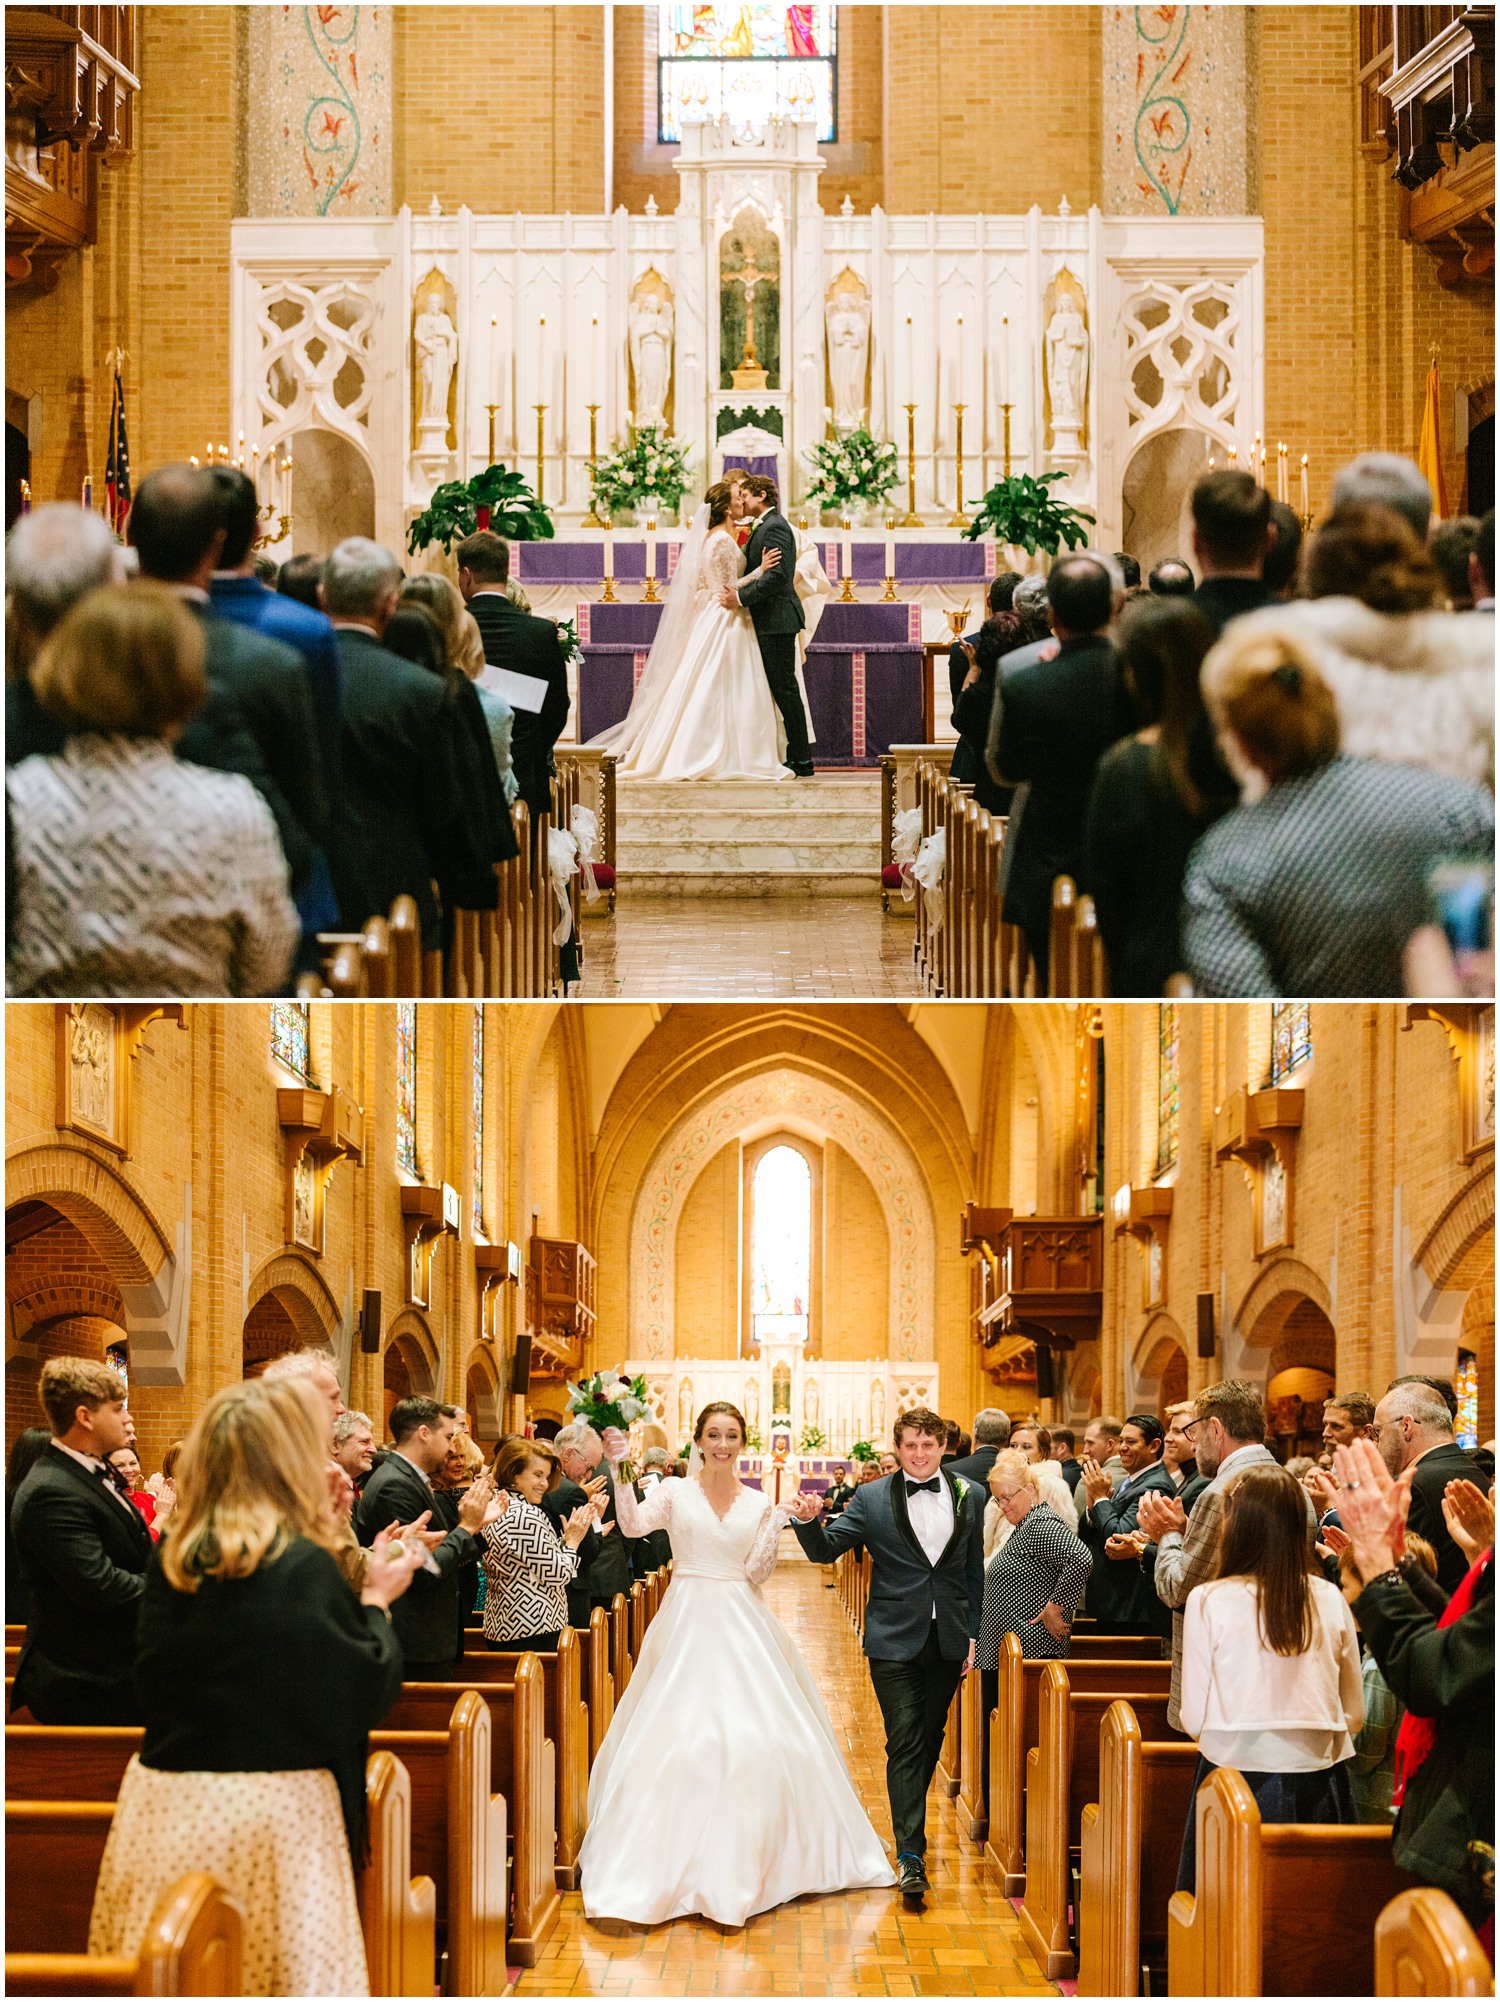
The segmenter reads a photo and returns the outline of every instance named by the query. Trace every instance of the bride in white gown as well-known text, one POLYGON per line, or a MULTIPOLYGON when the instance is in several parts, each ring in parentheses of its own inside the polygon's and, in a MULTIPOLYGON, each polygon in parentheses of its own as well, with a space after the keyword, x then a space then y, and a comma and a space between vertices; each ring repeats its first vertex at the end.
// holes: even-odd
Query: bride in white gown
MULTIPOLYGON (((710 487, 681 546, 678 564, 647 663, 624 722, 590 741, 615 754, 617 777, 668 780, 712 778, 778 780, 791 776, 778 751, 777 714, 749 613, 722 607, 719 593, 744 577, 743 555, 730 529, 733 489, 727 481, 710 487)), ((754 574, 760 575, 777 560, 774 550, 754 574)))
MULTIPOLYGON (((672 1577, 594 1765, 588 1791, 588 1824, 580 1859, 586 1916, 651 1925, 698 1912, 727 1927, 803 1894, 887 1886, 896 1881, 886 1853, 857 1796, 821 1697, 792 1638, 762 1600, 760 1586, 776 1564, 778 1537, 790 1514, 739 1482, 734 1467, 745 1441, 744 1420, 731 1404, 710 1404, 700 1416, 695 1437, 703 1456, 703 1476, 662 1480, 639 1502, 625 1481, 614 1488, 620 1530, 631 1538, 665 1527, 672 1542, 672 1577)), ((612 1461, 624 1456, 623 1434, 608 1432, 604 1444, 612 1461)))

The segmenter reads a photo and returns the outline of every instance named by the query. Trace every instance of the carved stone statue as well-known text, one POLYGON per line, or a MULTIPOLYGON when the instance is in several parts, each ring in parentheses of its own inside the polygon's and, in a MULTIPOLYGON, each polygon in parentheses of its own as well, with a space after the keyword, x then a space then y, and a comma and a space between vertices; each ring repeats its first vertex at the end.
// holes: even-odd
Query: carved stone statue
POLYGON ((840 435, 859 429, 864 420, 871 309, 870 296, 862 291, 835 288, 830 294, 825 307, 825 315, 834 427, 840 435))
POLYGON ((441 428, 445 435, 448 427, 448 394, 458 354, 458 335, 453 321, 435 294, 429 294, 415 322, 414 337, 418 367, 418 429, 441 428))
POLYGON ((819 1412, 819 1391, 817 1379, 809 1375, 804 1384, 804 1420, 807 1425, 812 1426, 818 1424, 819 1412))
POLYGON ((693 1387, 691 1379, 684 1377, 679 1383, 678 1406, 678 1430, 681 1437, 690 1439, 693 1428, 693 1387))
POLYGON ((630 306, 630 345, 635 384, 635 420, 638 427, 663 425, 671 378, 674 313, 671 300, 660 290, 638 288, 630 306))
POLYGON ((1084 421, 1084 404, 1088 357, 1088 334, 1074 298, 1064 292, 1059 299, 1046 330, 1046 365, 1054 434, 1078 432, 1084 421))
POLYGON ((760 1390, 759 1379, 754 1376, 747 1376, 745 1386, 745 1414, 748 1426, 758 1429, 760 1417, 760 1390))
POLYGON ((881 1378, 877 1376, 872 1380, 870 1409, 871 1417, 871 1443, 879 1442, 884 1435, 886 1416, 885 1386, 881 1378))
POLYGON ((114 1131, 114 1011, 95 1003, 74 1004, 69 1021, 69 1049, 73 1113, 102 1132, 114 1131))

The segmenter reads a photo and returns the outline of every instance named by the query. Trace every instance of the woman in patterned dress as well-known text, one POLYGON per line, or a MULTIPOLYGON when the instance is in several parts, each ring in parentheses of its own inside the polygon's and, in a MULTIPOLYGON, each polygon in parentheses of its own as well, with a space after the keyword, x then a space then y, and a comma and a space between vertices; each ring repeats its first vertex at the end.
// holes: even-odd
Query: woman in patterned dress
POLYGON ((88 1943, 90 1955, 136 1955, 161 1891, 190 1872, 207 1871, 233 1896, 243 1915, 243 1990, 246 1995, 357 1996, 370 1992, 351 1859, 361 1849, 367 1736, 399 1696, 403 1660, 388 1615, 425 1553, 417 1540, 393 1553, 388 1531, 372 1546, 366 1584, 356 1599, 335 1563, 336 1531, 328 1475, 326 1428, 298 1380, 236 1383, 210 1400, 190 1433, 177 1470, 178 1505, 148 1575, 141 1608, 136 1683, 145 1718, 145 1744, 126 1770, 96 1889, 88 1943))
POLYGON ((501 1445, 494 1464, 495 1485, 503 1514, 483 1530, 485 1580, 484 1628, 487 1645, 493 1649, 555 1651, 562 1627, 568 1624, 566 1589, 578 1566, 577 1549, 598 1519, 593 1503, 582 1505, 564 1520, 562 1542, 540 1505, 543 1496, 560 1480, 560 1469, 552 1447, 540 1439, 512 1438, 501 1445))

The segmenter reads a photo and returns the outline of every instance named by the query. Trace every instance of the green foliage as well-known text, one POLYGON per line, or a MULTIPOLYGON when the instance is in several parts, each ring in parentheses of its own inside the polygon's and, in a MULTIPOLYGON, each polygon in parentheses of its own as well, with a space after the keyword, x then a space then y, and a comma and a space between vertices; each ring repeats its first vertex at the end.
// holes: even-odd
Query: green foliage
POLYGON ((436 488, 427 509, 413 520, 408 531, 407 550, 412 556, 435 542, 446 550, 478 529, 478 508, 490 508, 489 528, 510 542, 552 539, 555 533, 549 509, 537 500, 524 475, 496 463, 468 481, 449 481, 436 488))
POLYGON ((1088 529, 1096 520, 1092 514, 1054 500, 1049 486, 1068 477, 1059 469, 1036 476, 1018 475, 997 482, 984 496, 976 518, 964 534, 971 540, 989 532, 1001 543, 1022 547, 1033 556, 1040 548, 1055 556, 1064 542, 1070 550, 1088 544, 1088 529))
POLYGON ((877 1460, 879 1456, 875 1448, 869 1441, 859 1440, 852 1445, 849 1456, 852 1460, 860 1462, 869 1462, 877 1460))
POLYGON ((762 1433, 759 1427, 755 1425, 748 1425, 746 1433, 746 1447, 748 1451, 759 1453, 764 1450, 764 1442, 762 1433))
POLYGON ((655 496, 667 509, 676 509, 689 485, 685 449, 660 426, 641 426, 631 442, 597 461, 591 486, 594 507, 609 518, 622 508, 636 507, 649 496, 655 496))
POLYGON ((816 475, 804 498, 809 504, 832 509, 851 504, 879 505, 897 484, 897 455, 895 445, 878 442, 862 427, 841 438, 815 445, 805 454, 816 475))
POLYGON ((805 1454, 812 1454, 824 1451, 827 1447, 827 1437, 823 1430, 815 1425, 807 1425, 803 1430, 799 1438, 798 1451, 805 1454))

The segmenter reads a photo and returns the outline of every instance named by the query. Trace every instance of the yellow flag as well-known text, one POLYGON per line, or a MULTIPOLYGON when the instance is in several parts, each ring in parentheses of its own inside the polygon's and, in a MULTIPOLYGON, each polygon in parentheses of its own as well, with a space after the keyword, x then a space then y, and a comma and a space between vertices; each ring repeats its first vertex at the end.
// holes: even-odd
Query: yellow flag
POLYGON ((1440 385, 1438 365, 1434 357, 1428 376, 1418 454, 1418 464, 1432 491, 1434 519, 1446 518, 1448 511, 1443 475, 1440 412, 1440 385))

